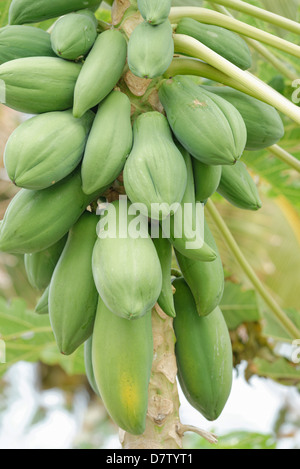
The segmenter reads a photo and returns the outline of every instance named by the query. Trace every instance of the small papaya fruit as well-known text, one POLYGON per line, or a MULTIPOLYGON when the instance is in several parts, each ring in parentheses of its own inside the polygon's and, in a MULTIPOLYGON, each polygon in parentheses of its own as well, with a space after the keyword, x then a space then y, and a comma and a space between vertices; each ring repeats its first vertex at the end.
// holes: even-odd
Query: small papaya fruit
POLYGON ((204 203, 215 193, 220 183, 222 171, 222 166, 220 165, 215 166, 211 165, 206 165, 202 163, 197 159, 193 158, 192 162, 193 164, 193 168, 195 184, 195 197, 196 201, 204 203))
POLYGON ((35 313, 39 315, 45 315, 49 314, 48 299, 49 301, 49 284, 46 289, 44 291, 42 295, 38 301, 35 308, 35 313))
POLYGON ((94 393, 100 397, 101 397, 98 389, 97 386, 94 374, 92 359, 92 347, 93 333, 87 340, 84 344, 84 359, 85 371, 88 382, 91 388, 94 392, 94 393))
POLYGON ((154 26, 159 25, 163 23, 167 20, 170 13, 172 3, 171 0, 138 0, 137 2, 138 8, 141 14, 145 21, 154 26))

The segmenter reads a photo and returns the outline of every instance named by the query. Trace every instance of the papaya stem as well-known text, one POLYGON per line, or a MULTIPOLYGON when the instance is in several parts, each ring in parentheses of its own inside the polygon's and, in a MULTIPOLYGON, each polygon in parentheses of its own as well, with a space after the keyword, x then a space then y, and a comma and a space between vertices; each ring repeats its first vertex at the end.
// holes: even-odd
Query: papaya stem
POLYGON ((300 161, 288 152, 278 145, 273 145, 268 148, 268 149, 272 154, 291 167, 300 173, 300 161))
POLYGON ((202 429, 196 427, 191 425, 180 425, 177 429, 178 434, 182 436, 187 432, 191 432, 195 433, 199 435, 210 443, 213 444, 217 444, 218 442, 217 436, 212 433, 202 429))
POLYGON ((290 336, 292 339, 299 339, 300 335, 300 331, 299 330, 273 298, 262 283, 240 249, 231 232, 212 201, 208 200, 206 207, 214 222, 221 233, 226 243, 240 266, 258 293, 268 306, 282 326, 290 336))

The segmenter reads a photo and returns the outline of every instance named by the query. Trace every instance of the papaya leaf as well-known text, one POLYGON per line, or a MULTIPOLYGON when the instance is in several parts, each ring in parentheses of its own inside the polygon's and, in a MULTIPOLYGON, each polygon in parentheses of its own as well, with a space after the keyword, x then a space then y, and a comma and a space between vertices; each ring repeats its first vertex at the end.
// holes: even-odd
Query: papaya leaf
POLYGON ((255 358, 251 366, 253 372, 254 371, 256 375, 271 379, 281 384, 295 386, 300 386, 300 367, 293 364, 286 359, 281 357, 274 361, 275 362, 270 362, 261 358, 255 358))
POLYGON ((256 292, 252 290, 245 290, 241 285, 226 281, 223 298, 220 306, 225 318, 227 324, 230 330, 234 330, 241 324, 248 322, 255 322, 260 320, 261 316, 257 299, 256 292))
POLYGON ((1 0, 0 5, 0 27, 1 27, 5 26, 8 22, 8 14, 11 1, 12 0, 1 0))
MULTIPOLYGON (((270 337, 275 340, 280 341, 291 341, 291 338, 285 330, 276 319, 268 310, 264 310, 262 313, 264 320, 264 334, 270 337)), ((286 309, 285 311, 287 315, 296 326, 300 329, 300 316, 299 312, 293 309, 286 309)))
POLYGON ((172 6, 198 6, 198 7, 202 5, 202 0, 172 0, 172 6))

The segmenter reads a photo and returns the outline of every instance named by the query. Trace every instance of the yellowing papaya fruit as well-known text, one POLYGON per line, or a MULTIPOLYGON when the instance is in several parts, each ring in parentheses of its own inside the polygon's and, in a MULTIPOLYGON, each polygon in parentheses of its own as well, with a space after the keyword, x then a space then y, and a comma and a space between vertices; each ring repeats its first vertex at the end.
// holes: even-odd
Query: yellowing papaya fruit
POLYGON ((36 305, 35 309, 35 313, 39 315, 44 315, 49 314, 48 299, 49 301, 49 292, 50 286, 48 285, 46 289, 44 291, 42 295, 36 305))
POLYGON ((183 278, 174 279, 173 284, 176 290, 174 297, 176 316, 174 320, 174 327, 176 339, 175 351, 178 369, 178 377, 181 388, 189 403, 209 421, 215 421, 222 413, 230 395, 232 386, 233 368, 232 347, 229 332, 222 312, 218 306, 208 317, 198 317, 194 299, 188 286, 183 278))
POLYGON ((94 393, 100 397, 100 394, 98 389, 97 386, 94 374, 93 366, 92 361, 92 347, 93 333, 87 340, 84 344, 84 359, 85 371, 88 382, 91 388, 94 392, 94 393))
POLYGON ((167 20, 170 13, 172 1, 170 0, 138 0, 137 2, 138 8, 141 14, 145 21, 152 25, 158 25, 163 23, 167 20))
POLYGON ((134 135, 134 141, 132 150, 126 162, 124 169, 124 185, 127 194, 132 203, 136 203, 143 204, 143 214, 157 220, 167 217, 171 212, 170 207, 174 204, 180 204, 186 188, 187 180, 187 172, 184 160, 181 153, 174 143, 167 119, 158 112, 155 111, 142 114, 135 120, 133 129, 134 135))
POLYGON ((172 79, 165 80, 160 87, 159 92, 160 101, 165 109, 169 123, 177 139, 190 154, 201 162, 208 165, 229 165, 240 159, 245 148, 247 136, 246 127, 241 115, 236 108, 225 100, 199 86, 188 76, 176 76, 172 79))
POLYGON ((131 104, 129 99, 124 93, 117 91, 112 91, 99 106, 86 146, 82 164, 81 175, 82 173, 83 190, 86 194, 90 194, 103 187, 113 182, 120 174, 125 164, 126 159, 130 152, 132 147, 133 137, 131 122, 131 104))
POLYGON ((163 75, 170 65, 173 59, 174 51, 173 30, 169 20, 155 27, 144 21, 136 27, 130 37, 128 45, 128 64, 131 71, 135 76, 143 78, 150 78, 152 79, 163 75))
POLYGON ((222 165, 215 166, 211 165, 206 165, 202 163, 197 159, 193 158, 192 162, 193 166, 195 185, 195 200, 199 202, 205 203, 216 191, 220 183, 222 171, 222 165))
POLYGON ((94 214, 86 211, 70 230, 67 242, 58 262, 56 266, 51 280, 49 294, 49 312, 52 329, 60 352, 66 355, 70 355, 91 336, 93 329, 98 299, 98 294, 93 280, 92 263, 92 254, 97 235, 96 229, 99 217, 94 214))
POLYGON ((92 111, 87 112, 80 120, 73 117, 72 110, 67 111, 46 113, 34 117, 24 122, 11 134, 5 147, 4 162, 9 178, 18 186, 28 189, 39 190, 49 187, 69 175, 78 165, 82 158, 89 132, 95 116, 92 111))
POLYGON ((100 297, 98 305, 92 341, 92 362, 96 384, 106 409, 115 423, 122 429, 131 434, 138 435, 144 433, 148 406, 148 388, 150 380, 153 357, 153 340, 151 318, 151 311, 143 317, 135 321, 129 321, 113 314, 105 305, 100 297))
POLYGON ((74 106, 73 111, 74 117, 81 117, 88 110, 99 104, 113 89, 121 77, 126 62, 127 54, 127 43, 125 38, 120 31, 115 29, 102 32, 98 37, 95 42, 85 61, 76 83, 74 94, 74 106))

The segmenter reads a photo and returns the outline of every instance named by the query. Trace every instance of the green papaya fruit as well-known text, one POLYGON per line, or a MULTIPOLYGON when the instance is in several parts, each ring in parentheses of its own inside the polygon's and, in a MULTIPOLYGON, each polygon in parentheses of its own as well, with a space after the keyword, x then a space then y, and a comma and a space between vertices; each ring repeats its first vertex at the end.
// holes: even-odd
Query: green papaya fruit
POLYGON ((99 293, 108 308, 118 316, 129 319, 136 319, 146 314, 156 303, 162 288, 162 274, 160 262, 154 245, 148 233, 148 221, 144 216, 144 222, 138 238, 133 230, 137 229, 135 223, 142 223, 141 218, 131 213, 133 208, 126 198, 108 205, 107 210, 107 215, 102 216, 98 231, 98 238, 95 245, 92 262, 95 283, 99 293))
POLYGON ((197 159, 193 158, 192 163, 193 163, 193 167, 195 186, 195 197, 196 201, 204 203, 215 193, 219 185, 221 179, 222 169, 221 165, 216 166, 210 165, 206 165, 202 163, 197 159))
POLYGON ((57 57, 28 57, 13 60, 0 65, 0 96, 4 97, 3 104, 18 111, 30 114, 37 114, 46 112, 66 110, 72 108, 75 84, 82 66, 76 63, 65 61, 57 57))
POLYGON ((163 75, 170 65, 173 59, 174 51, 173 30, 169 20, 168 20, 158 26, 153 27, 147 22, 140 23, 134 30, 130 37, 128 45, 128 64, 131 71, 135 76, 142 78, 150 78, 152 79, 163 75))
POLYGON ((176 76, 172 79, 165 80, 160 87, 159 92, 160 101, 165 109, 169 123, 177 139, 188 152, 202 163, 209 165, 229 165, 240 159, 245 148, 247 136, 245 124, 238 110, 227 101, 199 86, 189 76, 176 76))
POLYGON ((127 54, 127 43, 125 38, 121 32, 116 30, 106 30, 99 35, 94 44, 85 61, 76 83, 74 94, 74 106, 73 111, 74 117, 81 117, 88 110, 99 104, 113 89, 121 77, 126 62, 127 54))
POLYGON ((91 388, 94 392, 94 393, 100 397, 101 397, 98 389, 97 386, 94 374, 93 366, 92 361, 92 347, 93 333, 87 340, 84 344, 84 359, 85 371, 88 382, 91 388))
POLYGON ((73 118, 72 110, 67 111, 46 113, 36 116, 24 122, 11 134, 5 147, 4 162, 7 173, 16 186, 34 190, 41 190, 49 187, 68 176, 78 165, 82 158, 89 132, 95 116, 92 111, 87 112, 81 119, 73 118))
POLYGON ((51 33, 51 42, 53 50, 56 54, 58 56, 68 60, 75 60, 82 56, 86 56, 86 55, 92 47, 97 37, 97 30, 98 22, 94 14, 89 10, 84 10, 77 12, 68 14, 60 18, 55 24, 51 33))
POLYGON ((178 377, 181 388, 189 403, 209 421, 215 421, 222 413, 230 395, 232 387, 233 369, 232 347, 228 328, 221 310, 218 306, 208 317, 198 317, 194 300, 190 290, 182 277, 174 280, 173 284, 176 290, 174 298, 176 313, 174 321, 174 327, 176 339, 175 351, 178 369, 178 377))
POLYGON ((93 9, 98 8, 101 2, 98 0, 44 0, 21 0, 12 0, 9 11, 9 23, 17 25, 28 23, 35 23, 49 19, 56 18, 71 12, 89 8, 93 9))
POLYGON ((138 0, 137 2, 138 8, 141 14, 145 21, 154 26, 159 25, 163 23, 167 20, 170 13, 172 3, 171 0, 138 0))
POLYGON ((227 29, 217 26, 208 24, 204 24, 191 18, 182 18, 179 22, 175 32, 179 34, 187 35, 194 38, 235 65, 243 70, 247 70, 251 68, 252 64, 252 58, 250 50, 244 39, 237 34, 227 29))
POLYGON ((222 173, 221 180, 217 190, 217 192, 233 205, 241 209, 255 211, 260 209, 262 205, 257 186, 249 173, 246 166, 243 162, 239 161, 233 167, 222 167, 222 173))
POLYGON ((54 244, 48 248, 42 251, 34 253, 24 255, 24 259, 25 269, 29 282, 31 286, 39 290, 45 289, 50 283, 52 276, 54 270, 57 263, 66 243, 67 239, 67 234, 64 237, 54 244))
POLYGON ((206 86, 205 89, 219 96, 227 101, 235 107, 239 111, 245 123, 247 131, 247 141, 245 149, 249 151, 255 151, 264 149, 276 143, 283 138, 285 131, 284 126, 279 113, 275 108, 261 101, 242 92, 226 86, 206 86))
POLYGON ((69 231, 68 239, 64 249, 56 266, 51 280, 49 294, 49 312, 51 325, 53 330, 57 345, 61 353, 65 355, 70 355, 91 336, 93 329, 98 300, 98 294, 93 280, 92 263, 92 256, 93 250, 97 237, 97 225, 100 218, 92 213, 86 211, 69 231))
POLYGON ((120 428, 131 434, 138 435, 144 433, 148 406, 148 388, 150 380, 153 357, 153 340, 151 318, 150 312, 136 321, 129 321, 113 314, 105 305, 100 297, 98 306, 93 334, 92 347, 92 361, 96 383, 105 407, 113 420, 120 428))
POLYGON ((49 290, 50 286, 48 285, 46 289, 44 291, 42 295, 36 305, 35 309, 35 313, 39 315, 45 315, 49 314, 48 299, 49 301, 49 290))
POLYGON ((49 33, 39 28, 28 26, 6 26, 0 29, 0 65, 6 62, 17 59, 22 58, 38 56, 44 56, 55 57, 55 54, 51 46, 51 39, 49 33))
POLYGON ((124 185, 127 194, 132 203, 144 204, 141 208, 143 214, 157 220, 169 216, 172 204, 180 204, 187 184, 187 172, 184 160, 181 153, 174 143, 167 119, 158 112, 154 111, 141 114, 134 123, 134 141, 132 150, 126 162, 124 169, 124 185))
POLYGON ((179 252, 175 250, 176 259, 184 278, 191 290, 195 300, 197 310, 200 317, 207 316, 220 304, 222 299, 224 290, 224 275, 223 266, 217 246, 207 223, 205 223, 205 241, 217 254, 217 258, 212 262, 203 262, 190 259, 184 256, 179 252))
POLYGON ((132 148, 133 136, 131 122, 131 104, 129 99, 124 93, 117 91, 112 91, 99 106, 88 140, 83 158, 81 171, 83 184, 83 191, 87 194, 94 192, 98 189, 111 183, 119 176, 125 164, 126 159, 132 148))

